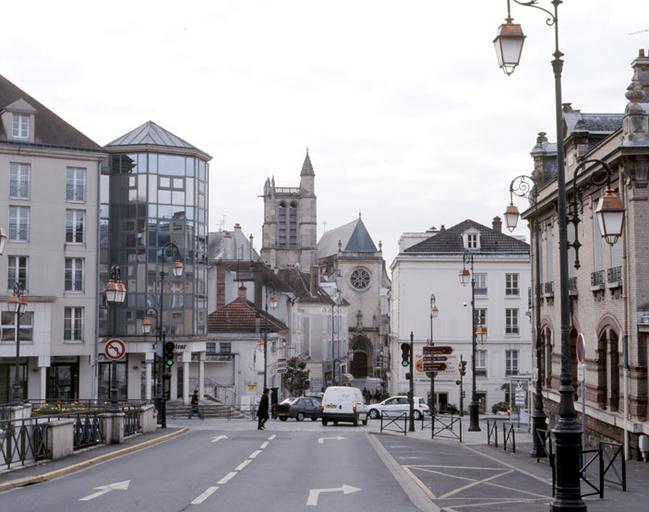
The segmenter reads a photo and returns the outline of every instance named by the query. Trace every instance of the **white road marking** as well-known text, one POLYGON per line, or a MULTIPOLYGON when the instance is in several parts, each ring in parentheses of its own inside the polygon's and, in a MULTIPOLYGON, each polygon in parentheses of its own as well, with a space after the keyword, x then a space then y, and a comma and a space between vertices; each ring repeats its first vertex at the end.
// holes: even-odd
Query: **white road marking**
POLYGON ((211 443, 215 443, 223 439, 226 439, 229 438, 225 435, 221 435, 217 436, 216 435, 213 439, 212 437, 211 443))
POLYGON ((251 459, 247 459, 244 461, 235 468, 235 471, 240 471, 246 467, 252 461, 251 459))
POLYGON ((347 438, 340 436, 336 436, 334 437, 322 437, 318 439, 318 443, 320 444, 324 444, 324 441, 327 440, 344 440, 347 438))
POLYGON ((403 460, 421 459, 423 459, 426 457, 414 456, 399 456, 396 458, 403 460))
POLYGON ((130 482, 130 480, 115 483, 96 487, 93 489, 99 491, 79 499, 79 501, 89 501, 96 498, 108 493, 114 490, 128 490, 130 482))
POLYGON ((262 449, 262 450, 266 448, 269 444, 268 440, 267 442, 266 440, 265 442, 261 444, 260 449, 262 449))
POLYGON ((276 438, 276 434, 271 435, 268 439, 270 441, 274 440, 276 438))
POLYGON ((249 457, 249 459, 253 459, 257 457, 261 452, 262 454, 261 450, 255 450, 249 457))
POLYGON ((218 482, 216 482, 220 485, 224 485, 225 484, 235 476, 237 475, 237 472, 235 471, 229 473, 218 482))
POLYGON ((340 487, 336 488, 315 489, 311 489, 306 503, 307 506, 317 506, 318 504, 319 495, 322 493, 341 492, 345 495, 357 492, 362 489, 358 488, 344 484, 340 487))
POLYGON ((215 487, 210 487, 204 492, 196 498, 191 502, 192 505, 196 505, 201 504, 219 488, 218 486, 213 486, 215 487))

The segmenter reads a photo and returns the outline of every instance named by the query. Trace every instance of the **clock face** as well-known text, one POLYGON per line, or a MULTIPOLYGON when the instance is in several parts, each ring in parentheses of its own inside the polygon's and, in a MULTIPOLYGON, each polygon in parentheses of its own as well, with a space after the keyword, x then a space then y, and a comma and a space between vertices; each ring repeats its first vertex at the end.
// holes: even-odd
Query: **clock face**
POLYGON ((358 290, 363 290, 367 289, 370 283, 370 274, 366 269, 362 268, 358 268, 353 271, 350 278, 351 285, 358 290))

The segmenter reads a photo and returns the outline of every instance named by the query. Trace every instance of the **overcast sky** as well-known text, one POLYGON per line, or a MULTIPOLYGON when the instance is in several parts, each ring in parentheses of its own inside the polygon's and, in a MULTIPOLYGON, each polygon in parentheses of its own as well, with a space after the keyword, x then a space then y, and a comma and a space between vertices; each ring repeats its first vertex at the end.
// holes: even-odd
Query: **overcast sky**
MULTIPOLYGON (((469 217, 488 226, 495 215, 501 216, 508 198, 507 187, 514 175, 531 172, 529 152, 539 131, 547 131, 554 141, 553 78, 550 63, 554 37, 541 12, 512 4, 512 15, 527 35, 521 66, 508 78, 497 67, 492 40, 506 13, 506 0, 302 0, 106 1, 7 1, 3 6, 1 73, 102 146, 150 119, 212 155, 210 185, 210 230, 238 222, 260 242, 263 214, 261 194, 265 177, 274 175, 278 186, 297 186, 305 149, 308 145, 316 174, 319 233, 357 218, 359 210, 376 243, 382 239, 388 265, 396 254, 400 233, 454 224, 469 217)), ((561 45, 565 55, 564 100, 586 112, 624 112, 624 93, 631 77, 630 63, 641 47, 649 48, 649 32, 631 33, 649 29, 649 0, 566 0, 561 8, 561 45)))

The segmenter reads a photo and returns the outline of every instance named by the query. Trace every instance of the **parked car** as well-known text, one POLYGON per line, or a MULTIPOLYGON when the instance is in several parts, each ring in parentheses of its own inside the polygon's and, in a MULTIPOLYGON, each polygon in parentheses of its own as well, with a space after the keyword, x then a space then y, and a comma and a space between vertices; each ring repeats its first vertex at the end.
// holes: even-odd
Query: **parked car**
POLYGON ((320 399, 319 397, 310 397, 302 397, 286 399, 277 405, 275 409, 275 414, 281 421, 285 421, 289 418, 294 418, 298 421, 302 421, 306 418, 311 418, 312 421, 316 421, 317 419, 321 418, 320 399))
MULTIPOLYGON (((386 399, 379 403, 369 405, 369 416, 373 419, 377 419, 383 414, 387 416, 394 415, 399 415, 405 413, 409 413, 409 404, 407 396, 394 396, 386 399)), ((424 399, 420 397, 414 397, 414 419, 421 419, 424 414, 430 414, 429 408, 424 399)))
POLYGON ((360 420, 363 425, 367 425, 368 417, 368 410, 363 398, 362 393, 358 388, 343 386, 331 386, 326 389, 321 403, 322 419, 322 425, 325 426, 331 421, 336 425, 340 421, 353 423, 356 427, 360 420))

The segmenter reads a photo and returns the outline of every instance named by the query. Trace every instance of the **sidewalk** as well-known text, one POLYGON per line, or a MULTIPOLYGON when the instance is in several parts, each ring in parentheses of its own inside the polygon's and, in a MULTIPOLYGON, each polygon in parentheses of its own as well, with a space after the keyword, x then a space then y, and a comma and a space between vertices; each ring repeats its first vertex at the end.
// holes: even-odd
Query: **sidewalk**
MULTIPOLYGON (((421 431, 421 423, 416 424, 416 432, 407 435, 390 433, 376 436, 388 452, 395 459, 429 496, 432 501, 443 510, 460 510, 467 507, 481 511, 515 512, 520 510, 524 502, 526 512, 546 511, 551 499, 552 470, 544 458, 539 462, 529 455, 532 447, 532 436, 526 432, 516 432, 516 453, 511 453, 511 446, 505 453, 502 443, 502 426, 499 427, 499 448, 487 445, 487 421, 480 421, 481 432, 467 432, 468 416, 463 424, 463 443, 453 439, 431 439, 431 430, 421 431)), ((625 512, 646 512, 649 508, 649 463, 627 461, 627 492, 623 492, 620 486, 604 482, 604 500, 596 496, 584 498, 589 511, 602 512, 624 508, 625 512)), ((590 490, 582 481, 582 493, 590 490)))
POLYGON ((120 456, 175 438, 187 432, 188 428, 168 428, 164 430, 159 429, 151 433, 132 436, 120 444, 103 445, 74 452, 71 456, 56 460, 47 460, 34 465, 0 473, 0 492, 10 489, 53 479, 120 456))

